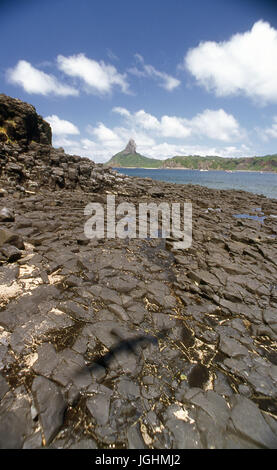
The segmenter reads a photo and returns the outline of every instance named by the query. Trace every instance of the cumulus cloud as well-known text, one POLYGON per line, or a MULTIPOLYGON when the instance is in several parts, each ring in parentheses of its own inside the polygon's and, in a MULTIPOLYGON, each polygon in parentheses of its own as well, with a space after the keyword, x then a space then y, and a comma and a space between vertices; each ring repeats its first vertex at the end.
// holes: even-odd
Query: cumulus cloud
POLYGON ((272 138, 277 138, 277 116, 274 116, 273 120, 273 124, 272 124, 271 128, 267 128, 265 131, 266 135, 272 138))
POLYGON ((76 135, 80 134, 79 130, 74 124, 69 121, 60 119, 57 115, 51 115, 53 116, 48 116, 44 118, 50 125, 52 129, 53 134, 56 135, 64 135, 62 136, 69 135, 76 135))
POLYGON ((87 132, 95 138, 97 142, 107 147, 115 149, 115 153, 119 151, 124 147, 125 147, 128 141, 131 137, 135 140, 137 144, 143 147, 148 146, 154 145, 155 141, 153 138, 134 126, 130 125, 126 126, 118 126, 111 129, 106 126, 100 122, 96 127, 90 126, 87 127, 87 132))
POLYGON ((126 74, 120 74, 114 66, 109 64, 106 64, 102 61, 98 62, 85 56, 85 54, 82 53, 66 57, 59 55, 57 59, 58 68, 66 74, 72 77, 76 77, 82 80, 86 86, 86 91, 98 94, 106 94, 111 92, 114 86, 118 86, 123 93, 129 93, 129 85, 126 79, 126 74))
POLYGON ((123 116, 127 116, 129 117, 131 115, 129 111, 126 109, 122 107, 114 107, 113 110, 113 112, 115 112, 123 116))
POLYGON ((164 159, 179 155, 180 156, 188 155, 207 156, 235 157, 246 157, 251 155, 250 149, 247 146, 243 145, 237 147, 235 146, 226 146, 222 147, 216 146, 199 145, 195 145, 171 144, 167 142, 164 142, 156 144, 147 150, 147 156, 153 158, 164 159))
POLYGON ((62 147, 67 153, 76 155, 81 156, 85 156, 83 152, 83 149, 79 140, 77 141, 74 140, 69 138, 65 135, 53 135, 53 146, 56 147, 62 147))
POLYGON ((236 34, 227 41, 217 43, 213 41, 201 42, 197 47, 190 50, 185 57, 181 68, 187 68, 196 79, 200 85, 204 86, 207 90, 215 92, 217 96, 223 96, 243 94, 263 104, 271 102, 277 102, 277 30, 272 27, 267 22, 260 20, 254 24, 251 30, 243 33, 236 34))
POLYGON ((186 138, 191 135, 192 131, 188 124, 189 124, 187 120, 179 117, 174 116, 170 116, 164 115, 166 116, 162 116, 160 123, 160 132, 163 137, 165 137, 182 138, 180 139, 186 138))
POLYGON ((168 91, 172 91, 180 85, 181 81, 174 77, 164 72, 159 71, 151 65, 145 64, 143 57, 139 54, 135 54, 135 57, 141 68, 135 67, 129 68, 128 72, 138 77, 149 77, 158 80, 160 86, 168 91))
POLYGON ((193 132, 198 133, 209 138, 224 141, 228 141, 235 138, 241 138, 244 132, 240 130, 239 124, 233 115, 226 113, 223 109, 215 110, 211 110, 207 109, 195 117, 190 121, 193 132))
POLYGON ((96 161, 106 161, 125 147, 131 137, 136 141, 138 152, 145 156, 162 159, 178 155, 213 155, 238 157, 239 156, 250 156, 249 148, 242 144, 238 145, 234 144, 243 134, 235 117, 221 109, 217 110, 206 110, 189 119, 184 117, 162 115, 160 119, 142 109, 136 112, 131 112, 123 107, 114 107, 113 112, 117 113, 120 119, 120 125, 111 127, 99 121, 96 125, 88 125, 86 129, 90 137, 77 140, 68 139, 66 135, 54 135, 54 145, 61 146, 69 153, 88 157, 96 161), (213 141, 210 146, 206 141, 208 137, 213 141), (199 143, 201 137, 203 145, 199 143))
POLYGON ((120 116, 123 125, 109 127, 102 122, 87 126, 87 131, 91 137, 80 139, 77 143, 62 137, 54 142, 64 147, 67 152, 89 157, 96 161, 106 161, 125 147, 130 137, 136 141, 138 152, 149 157, 164 159, 176 155, 213 155, 238 157, 239 156, 250 156, 249 148, 244 145, 236 145, 232 142, 242 135, 238 124, 234 117, 223 110, 206 110, 190 119, 176 116, 163 116, 159 118, 143 110, 132 113, 127 109, 122 107, 116 107, 112 110, 120 116), (208 145, 204 140, 203 145, 199 144, 199 137, 205 138, 210 137, 213 141, 217 139, 219 143, 208 145))
POLYGON ((27 93, 32 94, 40 94, 45 96, 52 94, 62 96, 76 96, 79 94, 78 90, 70 86, 64 84, 60 82, 52 75, 46 73, 34 67, 28 62, 24 60, 20 60, 15 67, 8 70, 7 73, 7 80, 11 83, 22 86, 27 93))
POLYGON ((147 114, 144 110, 140 110, 134 114, 134 122, 138 125, 147 130, 158 130, 160 126, 158 119, 154 116, 148 113, 147 114))
POLYGON ((112 110, 119 115, 121 120, 121 125, 110 128, 102 122, 98 122, 95 126, 88 125, 86 129, 90 137, 76 140, 70 139, 64 134, 54 134, 54 145, 63 147, 67 153, 88 157, 98 162, 108 161, 112 156, 122 150, 131 137, 136 141, 138 152, 149 157, 163 159, 177 155, 216 155, 226 157, 250 156, 250 149, 243 144, 235 145, 231 138, 240 134, 239 125, 233 116, 228 114, 223 110, 206 110, 190 119, 174 116, 163 116, 159 119, 155 116, 142 110, 132 113, 124 107, 117 107, 112 110), (207 135, 213 139, 217 138, 219 142, 210 145, 205 141, 199 145, 199 137, 207 137, 207 135), (209 129, 207 122, 211 120, 215 122, 209 129), (168 136, 174 136, 168 142, 168 136), (233 143, 227 143, 230 139, 233 143))
POLYGON ((97 127, 93 128, 92 126, 88 126, 88 132, 93 135, 97 138, 99 142, 109 147, 119 147, 124 144, 122 143, 124 142, 116 132, 111 129, 107 127, 106 127, 102 122, 98 123, 97 127))
POLYGON ((238 139, 244 137, 244 131, 240 129, 239 124, 233 115, 226 113, 223 109, 215 110, 211 110, 207 109, 197 115, 191 119, 175 116, 162 116, 160 120, 156 117, 142 110, 132 114, 124 108, 113 108, 113 111, 123 116, 128 126, 139 127, 147 131, 151 131, 156 135, 160 137, 168 137, 172 138, 185 139, 190 136, 205 137, 226 142, 234 139, 238 139))
POLYGON ((259 138, 263 140, 264 142, 268 142, 270 139, 274 139, 277 138, 277 115, 275 115, 272 120, 273 120, 272 124, 271 126, 266 128, 257 127, 256 126, 254 130, 255 130, 259 138))

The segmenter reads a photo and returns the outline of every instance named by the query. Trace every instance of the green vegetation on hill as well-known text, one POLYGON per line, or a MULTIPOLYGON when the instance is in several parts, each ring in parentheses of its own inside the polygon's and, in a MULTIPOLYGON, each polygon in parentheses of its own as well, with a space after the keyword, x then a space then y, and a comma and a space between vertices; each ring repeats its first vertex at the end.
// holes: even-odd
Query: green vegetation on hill
POLYGON ((111 167, 140 168, 173 168, 178 169, 182 168, 191 169, 222 170, 237 171, 235 170, 262 171, 266 171, 277 172, 277 154, 273 155, 269 155, 262 157, 226 158, 215 156, 202 157, 194 155, 192 156, 177 156, 163 160, 148 158, 137 153, 127 154, 123 151, 113 156, 106 165, 111 167))
POLYGON ((220 170, 229 170, 234 171, 238 170, 259 171, 277 171, 277 155, 268 155, 263 157, 226 158, 215 156, 204 157, 196 156, 177 156, 163 161, 162 168, 182 168, 197 169, 220 170))
POLYGON ((131 153, 127 154, 123 152, 119 152, 110 159, 106 164, 107 166, 116 167, 121 168, 119 167, 132 168, 159 168, 163 165, 163 161, 142 156, 138 153, 131 153))

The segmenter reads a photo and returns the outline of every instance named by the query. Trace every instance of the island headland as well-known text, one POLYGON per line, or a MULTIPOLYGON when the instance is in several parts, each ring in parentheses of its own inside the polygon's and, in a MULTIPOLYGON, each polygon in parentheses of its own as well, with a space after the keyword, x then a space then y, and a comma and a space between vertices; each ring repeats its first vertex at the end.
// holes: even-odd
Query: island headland
POLYGON ((113 168, 149 168, 153 169, 157 168, 164 169, 182 169, 205 170, 242 171, 275 172, 277 172, 277 155, 272 155, 238 158, 225 158, 217 156, 204 156, 192 155, 171 157, 164 160, 146 157, 140 154, 136 150, 136 145, 133 139, 130 139, 125 149, 115 155, 104 165, 113 168))

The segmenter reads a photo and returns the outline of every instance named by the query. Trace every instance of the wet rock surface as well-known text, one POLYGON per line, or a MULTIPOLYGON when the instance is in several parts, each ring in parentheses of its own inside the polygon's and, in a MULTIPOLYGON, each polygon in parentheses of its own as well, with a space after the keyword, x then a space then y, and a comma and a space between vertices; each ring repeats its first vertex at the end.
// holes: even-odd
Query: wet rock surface
POLYGON ((14 217, 1 221, 0 238, 0 448, 129 448, 170 449, 193 448, 277 448, 277 251, 276 246, 277 218, 266 216, 262 221, 233 218, 235 213, 252 213, 259 207, 266 214, 277 215, 277 201, 241 191, 223 191, 188 185, 183 186, 122 176, 86 160, 69 156, 45 143, 31 142, 28 148, 6 142, 0 143, 1 169, 1 190, 0 209, 7 208, 14 217), (85 206, 92 202, 106 203, 106 195, 116 195, 116 202, 193 202, 193 242, 189 249, 175 251, 171 239, 86 239, 83 229, 88 216, 83 215, 85 206), (7 248, 20 252, 20 257, 14 256, 7 248))

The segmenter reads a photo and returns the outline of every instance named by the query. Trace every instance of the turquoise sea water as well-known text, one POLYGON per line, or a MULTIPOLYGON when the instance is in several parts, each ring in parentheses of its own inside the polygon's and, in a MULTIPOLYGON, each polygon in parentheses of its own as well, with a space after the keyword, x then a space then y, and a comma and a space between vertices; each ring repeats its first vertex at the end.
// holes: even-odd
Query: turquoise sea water
POLYGON ((144 177, 149 177, 157 180, 183 184, 197 184, 211 188, 222 189, 234 189, 247 191, 258 194, 262 194, 268 197, 277 199, 277 173, 244 172, 242 171, 229 173, 224 171, 206 171, 192 170, 156 169, 142 169, 136 168, 132 169, 126 168, 116 168, 116 170, 129 176, 144 177))

